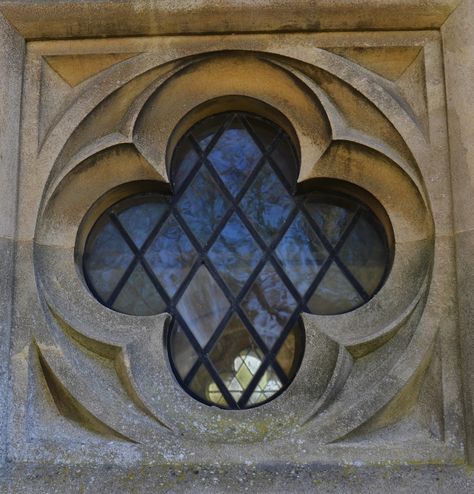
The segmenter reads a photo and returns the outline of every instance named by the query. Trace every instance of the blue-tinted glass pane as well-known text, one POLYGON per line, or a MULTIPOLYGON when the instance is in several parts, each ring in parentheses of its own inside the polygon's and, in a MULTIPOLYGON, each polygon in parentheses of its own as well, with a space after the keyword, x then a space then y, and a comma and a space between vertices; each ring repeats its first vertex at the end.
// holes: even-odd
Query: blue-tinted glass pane
POLYGON ((168 200, 164 197, 159 200, 151 199, 146 203, 139 204, 132 206, 121 212, 118 216, 120 222, 134 242, 136 246, 141 247, 144 243, 158 222, 169 206, 168 200))
POLYGON ((203 165, 181 198, 178 203, 178 210, 190 229, 202 245, 205 245, 211 235, 230 206, 229 202, 224 196, 218 186, 212 178, 208 170, 203 165))
POLYGON ((295 310, 297 305, 295 300, 272 266, 268 262, 260 273, 242 302, 242 306, 249 319, 269 348, 271 348, 278 338, 295 310))
POLYGON ((279 140, 277 145, 271 155, 272 158, 286 180, 288 184, 292 187, 296 186, 298 167, 296 166, 297 160, 294 148, 288 136, 282 136, 279 140))
POLYGON ((247 119, 248 123, 250 124, 261 145, 268 151, 271 146, 273 150, 270 154, 274 162, 278 167, 285 178, 289 186, 293 189, 296 184, 298 171, 298 158, 292 142, 288 135, 266 121, 262 119, 247 119))
POLYGON ((182 229, 179 225, 174 217, 170 217, 166 221, 153 242, 147 251, 145 257, 163 287, 171 297, 179 287, 196 259, 197 255, 191 243, 182 229))
POLYGON ((89 281, 96 293, 105 301, 109 298, 121 278, 134 257, 132 252, 117 229, 110 221, 104 225, 103 223, 95 227, 88 239, 84 263, 84 267, 89 281))
POLYGON ((263 239, 267 245, 271 244, 277 234, 285 222, 294 207, 294 202, 292 197, 291 197, 269 165, 265 164, 241 202, 242 209, 246 213, 257 232, 263 239))
POLYGON ((205 266, 201 266, 196 273, 182 296, 177 306, 179 312, 202 347, 204 347, 229 308, 230 304, 222 291, 209 273, 205 266))
POLYGON ((388 252, 385 246, 385 242, 380 233, 367 218, 361 216, 345 242, 340 252, 339 257, 344 264, 351 272, 367 293, 369 295, 373 295, 382 280, 388 260, 388 252))
POLYGON ((173 156, 173 162, 175 165, 173 168, 173 183, 176 191, 179 190, 193 168, 198 165, 197 162, 199 157, 189 139, 185 139, 185 141, 177 146, 176 150, 173 156))
POLYGON ((206 402, 229 407, 221 392, 225 388, 236 401, 240 400, 251 382, 257 386, 244 407, 260 404, 281 391, 286 384, 281 381, 280 368, 292 380, 302 354, 302 327, 295 323, 304 303, 311 312, 322 314, 342 313, 361 305, 365 296, 360 286, 371 296, 379 287, 390 258, 383 232, 370 212, 363 212, 357 223, 351 224, 358 209, 365 211, 357 201, 341 193, 318 190, 295 201, 292 194, 298 171, 296 152, 284 130, 264 119, 240 111, 211 117, 195 125, 179 142, 173 155, 172 178, 177 198, 172 202, 159 194, 142 194, 116 204, 94 227, 87 241, 84 266, 90 286, 115 310, 131 314, 148 315, 168 310, 174 317, 169 342, 169 353, 178 380, 184 380, 192 368, 198 370, 186 388, 206 402), (139 248, 150 238, 144 257, 157 278, 147 276, 147 263, 137 259, 109 217, 113 212, 139 248), (313 293, 308 291, 328 257, 327 247, 335 258, 313 293), (215 334, 217 340, 206 354, 199 357, 191 344, 195 340, 204 349, 215 334), (258 383, 251 381, 265 358, 271 359, 258 383), (293 328, 279 349, 273 346, 292 322, 293 328), (109 297, 120 281, 124 285, 113 302, 109 297), (220 378, 206 370, 206 358, 214 366, 220 378), (161 295, 162 287, 172 299, 168 307, 161 295), (149 234, 166 220, 153 240, 149 234), (340 241, 345 231, 348 235, 343 246, 340 241), (263 252, 262 243, 271 248, 271 252, 263 252), (266 345, 275 352, 265 356, 266 345), (271 157, 261 164, 266 150, 271 157), (243 312, 232 313, 239 303, 243 312), (123 275, 131 265, 128 281, 123 275), (240 201, 237 206, 229 195, 240 201), (196 265, 200 258, 206 263, 196 265))
POLYGON ((318 195, 310 195, 304 204, 313 219, 331 244, 335 246, 338 242, 352 218, 356 209, 354 203, 350 204, 348 203, 340 206, 324 201, 324 199, 318 195))
POLYGON ((196 126, 192 128, 191 134, 197 142, 202 150, 206 152, 208 146, 214 137, 221 129, 228 119, 230 115, 226 114, 222 114, 213 116, 205 120, 205 124, 196 126))
POLYGON ((239 120, 235 119, 232 128, 228 128, 221 136, 213 148, 209 155, 209 159, 222 180, 234 197, 239 193, 246 180, 258 162, 262 155, 257 145, 244 127, 238 127, 239 120))
POLYGON ((152 315, 162 313, 166 311, 166 305, 140 263, 139 262, 121 290, 112 307, 113 309, 123 313, 134 315, 152 315))
POLYGON ((300 212, 295 219, 277 247, 276 252, 278 258, 285 271, 301 295, 304 295, 311 284, 315 279, 328 254, 311 226, 300 212))
POLYGON ((307 304, 310 311, 315 314, 327 315, 344 313, 361 305, 363 300, 335 263, 333 263, 323 278, 317 289, 307 304))
POLYGON ((261 257, 262 252, 248 230, 243 224, 236 214, 233 214, 209 252, 209 257, 212 262, 219 273, 233 293, 237 295, 244 285, 261 257))

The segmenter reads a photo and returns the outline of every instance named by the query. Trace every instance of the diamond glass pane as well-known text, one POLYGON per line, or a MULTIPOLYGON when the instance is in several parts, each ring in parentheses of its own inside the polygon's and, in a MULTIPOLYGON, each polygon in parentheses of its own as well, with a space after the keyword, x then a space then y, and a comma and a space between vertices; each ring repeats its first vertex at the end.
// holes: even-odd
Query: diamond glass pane
POLYGON ((259 381, 254 391, 249 399, 248 403, 251 405, 255 405, 260 404, 266 401, 274 395, 278 393, 282 387, 282 384, 278 377, 273 369, 268 368, 259 381))
POLYGON ((349 281, 337 265, 333 263, 321 281, 313 295, 308 302, 308 308, 313 313, 326 315, 343 313, 353 309, 359 306, 363 303, 363 299, 354 287, 349 281))
POLYGON ((283 185, 270 165, 264 164, 257 177, 241 201, 241 208, 247 216, 255 229, 268 246, 273 241, 287 219, 295 205, 293 199, 283 185))
POLYGON ((205 266, 201 266, 192 279, 181 298, 177 306, 178 311, 186 323, 201 346, 204 347, 229 309, 230 304, 223 292, 209 273, 205 266))
POLYGON ((299 213, 283 237, 276 249, 276 254, 283 268, 297 289, 299 293, 303 296, 311 285, 324 262, 327 258, 328 254, 314 230, 301 213, 299 213))
POLYGON ((103 301, 107 301, 123 276, 127 268, 133 260, 134 256, 132 252, 116 227, 107 217, 104 224, 96 224, 88 238, 87 247, 84 258, 84 269, 90 287, 103 301))
POLYGON ((230 127, 224 131, 213 148, 208 157, 219 176, 233 196, 236 196, 240 191, 246 180, 257 164, 260 159, 262 154, 259 148, 239 119, 235 118, 230 127))
POLYGON ((250 233, 236 214, 233 214, 227 223, 209 252, 209 258, 233 294, 237 295, 249 278, 263 253, 250 233))
POLYGON ((226 407, 227 403, 220 391, 214 380, 204 366, 205 365, 200 365, 194 377, 190 382, 189 389, 198 397, 205 400, 220 406, 226 407))
POLYGON ((383 278, 387 263, 387 250, 382 231, 371 223, 367 217, 362 216, 352 230, 340 252, 339 256, 341 260, 351 272, 369 295, 372 295, 378 288, 383 278))
POLYGON ((182 328, 177 323, 171 334, 169 345, 173 364, 180 377, 184 379, 197 360, 198 356, 182 328))
POLYGON ((248 386, 264 357, 262 353, 244 325, 239 317, 234 314, 226 326, 210 353, 210 358, 219 374, 235 401, 240 399, 244 391, 248 386), (250 359, 249 355, 256 355, 258 358, 258 366, 255 359, 250 359))
POLYGON ((293 328, 285 340, 277 354, 276 359, 277 362, 288 377, 288 378, 292 379, 296 373, 297 369, 296 363, 298 363, 297 356, 302 350, 301 346, 302 342, 299 336, 300 330, 299 323, 293 327, 293 328))
POLYGON ((334 197, 328 197, 324 194, 312 194, 304 200, 305 207, 314 221, 331 244, 335 246, 339 240, 352 219, 357 208, 357 204, 354 201, 334 200, 334 197))
POLYGON ((297 302, 281 279, 279 275, 272 266, 268 262, 264 267, 251 287, 242 304, 243 308, 252 324, 269 349, 271 349, 283 331, 297 306, 297 302))
POLYGON ((132 315, 151 315, 165 312, 167 305, 162 298, 146 272, 139 262, 136 266, 115 300, 112 307, 116 311, 132 315))
POLYGON ((174 295, 176 291, 181 285, 195 261, 197 254, 185 232, 174 217, 169 217, 160 230, 145 255, 146 260, 163 287, 170 296, 174 295))
POLYGON ((180 142, 175 151, 175 159, 179 160, 180 166, 175 168, 175 172, 173 175, 173 182, 176 189, 182 188, 181 187, 191 171, 198 162, 199 155, 194 148, 190 139, 188 139, 180 142))
MULTIPOLYGON (((246 124, 252 129, 252 134, 256 137, 259 147, 263 148, 267 151, 272 150, 274 146, 278 144, 281 129, 280 129, 268 121, 261 119, 250 118, 246 117, 245 120, 246 124)), ((294 161, 288 164, 289 168, 297 169, 294 161)))
POLYGON ((203 245, 207 242, 229 207, 229 203, 205 167, 201 168, 185 191, 178 203, 177 208, 184 221, 198 240, 203 245))
POLYGON ((194 398, 219 407, 236 409, 257 406, 279 395, 293 379, 300 365, 304 349, 304 330, 299 315, 305 311, 320 314, 336 314, 350 311, 368 301, 380 288, 390 268, 391 254, 385 230, 377 217, 359 200, 321 184, 305 195, 296 195, 296 182, 299 171, 296 151, 290 138, 284 130, 270 121, 249 113, 229 112, 206 118, 192 127, 178 142, 171 163, 172 195, 162 196, 163 185, 158 185, 156 191, 135 195, 116 203, 100 217, 89 233, 84 250, 83 265, 85 278, 91 290, 101 302, 117 312, 150 316, 164 312, 170 313, 172 320, 166 334, 168 353, 176 379, 194 398))
POLYGON ((286 136, 280 139, 271 156, 274 162, 278 167, 286 181, 291 187, 296 181, 296 168, 290 165, 297 160, 295 150, 288 136, 286 136))
POLYGON ((122 211, 117 215, 120 222, 137 247, 142 247, 145 242, 164 214, 169 208, 169 201, 164 197, 150 197, 144 196, 142 204, 136 204, 122 211))
MULTIPOLYGON (((189 131, 189 135, 197 142, 199 147, 202 151, 206 151, 211 142, 216 139, 225 128, 231 125, 234 119, 234 115, 222 114, 218 114, 208 118, 196 125, 189 131)), ((179 169, 181 165, 178 157, 173 156, 173 166, 175 169, 179 169)))

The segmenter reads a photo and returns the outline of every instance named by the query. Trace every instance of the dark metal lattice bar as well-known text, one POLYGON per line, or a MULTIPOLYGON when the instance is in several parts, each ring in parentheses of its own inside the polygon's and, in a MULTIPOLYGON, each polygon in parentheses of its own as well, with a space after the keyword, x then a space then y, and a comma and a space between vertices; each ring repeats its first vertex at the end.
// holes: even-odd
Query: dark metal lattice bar
MULTIPOLYGON (((94 294, 100 301, 111 308, 139 262, 157 292, 161 296, 173 318, 173 328, 179 323, 197 356, 197 360, 184 378, 180 378, 172 359, 170 358, 176 377, 191 394, 196 394, 188 388, 202 365, 206 369, 230 408, 245 408, 265 372, 271 365, 284 389, 289 383, 289 378, 276 359, 279 351, 296 324, 300 325, 300 313, 308 310, 307 304, 318 288, 332 264, 336 264, 347 280, 365 303, 373 295, 366 292, 355 276, 339 257, 339 253, 355 227, 366 208, 359 205, 334 247, 304 205, 304 197, 295 197, 295 185, 288 182, 281 169, 275 162, 272 155, 282 140, 288 138, 281 128, 272 124, 275 134, 270 144, 266 146, 252 127, 251 119, 259 120, 269 125, 268 121, 257 116, 235 112, 229 113, 203 150, 193 135, 193 128, 183 137, 181 142, 187 141, 198 156, 180 185, 174 184, 175 191, 168 208, 161 216, 141 247, 137 246, 114 212, 109 213, 110 220, 130 249, 133 257, 105 303, 96 292, 84 269, 86 279, 94 294), (262 352, 264 357, 248 386, 243 391, 237 403, 234 399, 209 356, 233 315, 237 314, 250 335, 262 352), (271 265, 295 301, 295 308, 273 345, 269 348, 240 305, 267 263, 271 265), (233 294, 209 258, 208 252, 219 237, 230 219, 235 213, 261 251, 260 259, 237 294, 233 294), (300 212, 321 241, 327 256, 304 295, 300 294, 286 273, 276 255, 275 250, 300 212), (203 264, 230 304, 228 309, 205 345, 201 347, 193 332, 179 312, 177 305, 199 269, 203 264), (145 255, 165 223, 172 215, 189 240, 196 254, 196 259, 173 296, 169 296, 147 260, 145 255), (293 206, 271 242, 267 244, 241 207, 241 203, 266 163, 293 200, 293 206), (209 156, 221 137, 232 125, 237 118, 261 152, 260 158, 244 181, 235 197, 229 190, 210 160, 209 156), (204 166, 229 206, 202 247, 178 208, 179 202, 189 186, 204 166)), ((296 166, 296 153, 293 148, 294 162, 291 166, 296 166)), ((387 250, 388 246, 386 236, 382 235, 387 250)), ((171 336, 173 329, 168 333, 168 340, 171 336)), ((205 399, 201 395, 196 397, 201 400, 205 399)), ((389 271, 386 265, 384 275, 389 271)))

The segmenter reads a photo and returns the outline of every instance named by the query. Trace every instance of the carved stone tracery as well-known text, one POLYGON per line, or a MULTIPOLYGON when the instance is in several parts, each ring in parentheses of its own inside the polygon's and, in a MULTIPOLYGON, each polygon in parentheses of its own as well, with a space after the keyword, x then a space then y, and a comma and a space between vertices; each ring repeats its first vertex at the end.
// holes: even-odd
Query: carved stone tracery
POLYGON ((425 54, 437 40, 421 40, 412 46, 373 46, 366 49, 343 46, 318 47, 297 37, 292 43, 253 41, 250 47, 244 37, 220 41, 218 51, 204 39, 163 52, 152 46, 143 52, 78 54, 40 54, 29 61, 42 72, 36 162, 43 174, 44 190, 38 206, 34 238, 34 266, 37 290, 43 313, 32 334, 41 372, 60 414, 91 433, 115 441, 143 445, 146 451, 173 451, 191 458, 198 444, 204 458, 214 458, 216 443, 220 451, 232 456, 232 442, 246 448, 249 457, 257 456, 260 441, 271 441, 269 457, 292 447, 287 439, 301 440, 312 457, 326 456, 329 444, 359 444, 387 431, 412 430, 434 450, 450 456, 443 444, 443 419, 426 403, 426 382, 441 390, 439 367, 441 360, 438 334, 443 303, 443 281, 432 270, 443 254, 437 249, 436 234, 446 228, 428 166, 436 154, 432 137, 430 95, 424 80, 425 54), (215 110, 213 105, 238 105, 239 97, 261 101, 284 115, 294 127, 300 150, 301 166, 299 181, 304 188, 321 179, 337 180, 365 189, 383 205, 393 229, 395 252, 392 270, 383 288, 367 304, 347 314, 332 316, 304 315, 306 350, 301 367, 292 385, 279 398, 257 409, 227 413, 198 403, 183 392, 171 374, 162 338, 169 320, 166 315, 142 317, 114 313, 99 304, 88 291, 76 264, 90 225, 109 205, 128 194, 139 181, 168 182, 170 156, 175 142, 192 122, 215 110), (83 75, 76 71, 77 57, 82 57, 83 75), (383 56, 392 56, 399 64, 384 63, 383 56), (63 97, 54 99, 55 90, 63 97))

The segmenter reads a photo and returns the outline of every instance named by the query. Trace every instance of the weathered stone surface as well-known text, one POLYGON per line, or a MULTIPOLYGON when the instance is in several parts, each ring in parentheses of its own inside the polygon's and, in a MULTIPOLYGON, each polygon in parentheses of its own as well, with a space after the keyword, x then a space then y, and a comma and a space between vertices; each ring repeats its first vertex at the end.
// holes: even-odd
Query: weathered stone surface
POLYGON ((14 237, 16 200, 16 183, 18 172, 18 159, 21 97, 24 42, 18 34, 0 14, 0 64, 2 68, 0 75, 0 124, 1 128, 0 139, 0 168, 1 172, 0 189, 0 237, 9 238, 14 237))
POLYGON ((474 458, 473 340, 474 240, 472 173, 474 155, 473 136, 474 1, 326 2, 190 2, 28 1, 1 2, 0 58, 0 148, 0 465, 5 457, 10 461, 0 469, 0 489, 9 492, 120 491, 219 492, 224 491, 320 492, 472 492, 474 486, 470 469, 464 466, 466 451, 474 458), (344 315, 304 317, 307 344, 300 371, 285 393, 263 406, 234 412, 208 407, 184 393, 172 375, 165 345, 169 316, 136 317, 115 313, 100 304, 87 289, 80 264, 85 239, 96 218, 109 206, 126 195, 156 187, 169 192, 169 162, 176 142, 194 122, 217 111, 243 109, 280 121, 299 147, 301 162, 299 186, 304 192, 318 185, 353 194, 372 208, 385 227, 393 249, 393 263, 384 286, 366 305, 344 315), (97 38, 93 39, 47 40, 43 38, 97 38))
POLYGON ((474 81, 472 76, 474 69, 474 2, 464 0, 442 28, 445 63, 445 73, 447 89, 448 119, 454 217, 454 230, 456 234, 456 250, 458 286, 458 298, 461 338, 461 349, 463 357, 463 372, 468 438, 468 449, 471 461, 474 461, 474 327, 473 323, 474 295, 473 287, 474 273, 473 269, 474 263, 473 252, 474 218, 472 212, 472 204, 474 189, 474 127, 472 117, 474 113, 474 81))
POLYGON ((458 266, 457 274, 458 290, 458 299, 460 330, 460 344, 462 359, 462 372, 465 397, 464 406, 464 411, 466 419, 467 444, 471 462, 474 457, 474 447, 472 441, 474 433, 474 423, 468 418, 473 416, 474 412, 474 368, 473 364, 474 356, 474 330, 473 326, 474 312, 474 303, 472 299, 474 291, 474 270, 472 260, 472 254, 474 251, 474 230, 470 230, 463 232, 459 232, 456 236, 456 258, 458 266))
POLYGON ((438 28, 455 8, 459 0, 431 0, 421 3, 416 0, 405 0, 396 4, 388 0, 339 0, 336 6, 331 0, 261 0, 257 2, 249 1, 218 0, 214 2, 198 0, 178 4, 174 1, 146 0, 136 0, 132 3, 125 0, 116 1, 104 0, 70 0, 62 4, 51 0, 33 3, 27 0, 4 0, 1 7, 5 15, 25 38, 48 38, 175 34, 230 32, 295 31, 311 30, 315 31, 334 30, 399 29, 438 28), (405 10, 400 16, 400 9, 405 10))
POLYGON ((13 268, 13 255, 15 230, 19 140, 22 75, 24 48, 24 41, 18 34, 0 14, 0 78, 0 235, 0 466, 4 461, 6 449, 6 424, 8 417, 9 403, 7 399, 8 393, 9 371, 9 349, 11 325, 13 268))
POLYGON ((0 238, 0 398, 0 465, 3 463, 6 452, 6 428, 9 415, 9 403, 8 398, 9 392, 8 388, 9 378, 9 346, 11 330, 11 315, 12 285, 13 281, 12 268, 14 242, 10 239, 0 238))
POLYGON ((284 463, 275 465, 241 466, 195 465, 189 468, 174 467, 168 468, 152 468, 144 466, 139 469, 122 469, 115 467, 102 468, 83 466, 70 467, 60 466, 14 466, 0 473, 0 487, 9 493, 21 492, 27 494, 59 494, 71 492, 114 494, 118 492, 163 492, 177 494, 203 492, 213 494, 228 492, 250 492, 284 494, 290 492, 332 494, 348 493, 361 494, 376 494, 382 492, 394 492, 402 494, 427 493, 448 494, 454 492, 461 494, 470 494, 474 488, 474 476, 468 468, 460 466, 418 465, 385 466, 371 467, 365 466, 303 465, 284 463))

